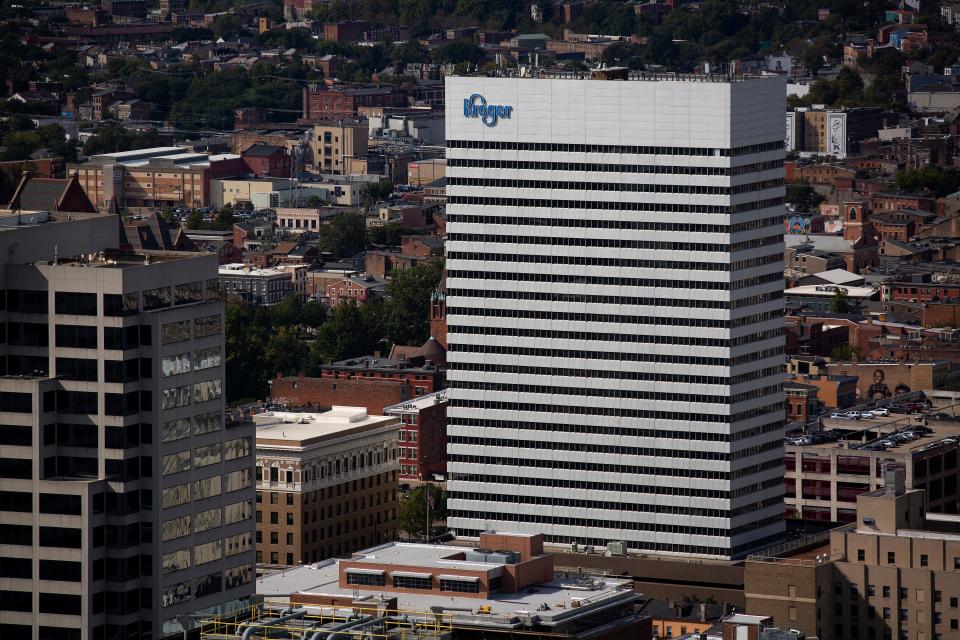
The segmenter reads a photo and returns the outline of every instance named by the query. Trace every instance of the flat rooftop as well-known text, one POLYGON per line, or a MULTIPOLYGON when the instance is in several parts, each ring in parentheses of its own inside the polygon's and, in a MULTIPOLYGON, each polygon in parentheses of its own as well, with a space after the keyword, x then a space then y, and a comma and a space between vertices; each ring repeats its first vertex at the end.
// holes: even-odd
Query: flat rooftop
POLYGON ((418 413, 421 409, 443 403, 447 401, 447 389, 439 391, 415 398, 411 400, 384 408, 384 412, 391 415, 398 414, 413 414, 418 413))
POLYGON ((298 447, 306 446, 327 440, 395 424, 398 419, 390 416, 369 416, 363 407, 333 406, 330 410, 323 412, 294 412, 270 411, 253 415, 252 419, 256 427, 256 439, 258 445, 267 445, 298 447))
POLYGON ((470 561, 459 559, 448 559, 453 556, 464 554, 468 549, 458 546, 418 544, 393 542, 357 553, 347 562, 374 565, 414 565, 421 568, 438 570, 449 569, 473 570, 482 571, 502 567, 504 563, 496 562, 470 561))
MULTIPOLYGON (((829 442, 805 445, 786 445, 786 452, 826 450, 842 448, 843 439, 851 445, 845 450, 855 454, 860 453, 869 454, 871 450, 855 449, 854 446, 875 440, 883 436, 887 436, 899 430, 904 430, 921 425, 913 419, 919 414, 892 414, 888 417, 873 419, 850 420, 823 418, 825 429, 835 429, 843 434, 841 442, 829 442)), ((911 452, 960 443, 960 421, 928 419, 926 427, 932 431, 915 440, 898 444, 893 447, 888 447, 885 452, 911 452)))
MULTIPOLYGON (((387 587, 376 590, 360 590, 361 595, 373 596, 380 593, 397 597, 397 606, 399 610, 444 612, 452 616, 453 624, 469 625, 481 622, 485 625, 505 624, 533 611, 544 622, 558 622, 582 614, 588 614, 600 607, 613 602, 627 602, 637 599, 637 594, 631 590, 632 580, 595 576, 595 589, 577 585, 573 575, 569 580, 561 573, 551 582, 537 584, 518 593, 493 593, 487 599, 434 594, 394 593, 387 587), (490 606, 490 613, 476 613, 480 606, 490 606), (576 600, 580 605, 571 605, 576 600), (547 609, 540 610, 543 604, 547 609)), ((268 600, 286 599, 293 594, 321 594, 353 597, 354 589, 339 587, 339 559, 320 562, 259 577, 256 582, 257 594, 268 600)), ((415 564, 414 560, 419 552, 414 551, 406 564, 415 564)))

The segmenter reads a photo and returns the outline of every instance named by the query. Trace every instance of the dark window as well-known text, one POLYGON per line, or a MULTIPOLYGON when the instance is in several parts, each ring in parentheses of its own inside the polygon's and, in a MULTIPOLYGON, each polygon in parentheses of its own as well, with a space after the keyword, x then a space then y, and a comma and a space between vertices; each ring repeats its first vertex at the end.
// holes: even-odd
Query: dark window
POLYGON ((49 372, 49 359, 45 356, 34 356, 26 355, 12 354, 7 356, 7 373, 10 375, 18 375, 47 376, 49 372))
POLYGON ((98 413, 97 393, 93 392, 86 392, 57 390, 57 405, 59 413, 94 414, 98 413))
POLYGON ((0 458, 0 478, 27 479, 32 479, 32 460, 28 459, 4 458, 0 458))
POLYGON ((136 391, 125 394, 104 394, 105 406, 105 414, 112 416, 126 416, 133 415, 139 412, 139 402, 140 394, 136 391))
POLYGON ((49 334, 49 329, 46 323, 8 322, 7 327, 7 339, 9 344, 17 346, 48 346, 49 334))
POLYGON ((119 294, 103 294, 104 315, 112 317, 134 315, 138 313, 139 301, 139 294, 135 292, 121 295, 119 294))
POLYGON ((57 377, 62 379, 82 381, 90 381, 95 382, 98 380, 97 359, 61 358, 56 359, 56 367, 57 377))
POLYGON ((28 426, 0 425, 0 445, 31 446, 32 442, 32 427, 28 426))
POLYGON ((20 558, 4 557, 0 559, 0 577, 27 579, 32 579, 32 558, 20 558))
POLYGON ((140 340, 140 332, 138 326, 131 326, 127 327, 104 327, 104 348, 114 350, 122 350, 135 348, 139 346, 140 340))
POLYGON ((41 580, 53 580, 77 582, 81 581, 82 577, 82 562, 68 561, 46 560, 42 559, 39 562, 39 576, 41 580))
POLYGON ((65 325, 57 324, 55 328, 55 342, 57 347, 78 348, 97 348, 97 330, 95 326, 72 325, 65 325))
POLYGON ((857 550, 857 559, 860 563, 865 561, 865 550, 861 549, 857 550))
POLYGON ((219 593, 222 589, 222 574, 218 572, 213 574, 197 579, 195 584, 194 597, 199 598, 208 595, 219 593))
POLYGON ((135 424, 122 427, 105 427, 105 447, 113 449, 124 449, 134 447, 140 445, 140 424, 135 424))
POLYGON ((16 512, 33 512, 32 494, 27 492, 4 491, 0 491, 0 510, 16 512))
POLYGON ((81 595, 39 593, 39 613, 54 613, 72 615, 80 615, 82 610, 81 605, 81 595))
POLYGON ((39 496, 39 508, 41 513, 69 515, 82 515, 82 507, 81 496, 76 495, 41 493, 39 496))
POLYGON ((41 526, 39 533, 39 542, 40 546, 55 547, 74 548, 78 549, 82 547, 82 537, 80 529, 60 527, 49 527, 41 526))
POLYGON ((9 611, 32 612, 32 592, 16 591, 0 590, 0 610, 9 611))
POLYGON ((46 291, 40 291, 11 289, 7 291, 7 308, 9 312, 30 313, 40 313, 45 314, 48 310, 48 296, 46 291))
POLYGON ((93 316, 97 315, 97 294, 91 293, 55 292, 55 310, 57 314, 84 315, 89 315, 93 316))
POLYGON ((139 359, 131 359, 129 360, 104 360, 104 376, 105 382, 119 383, 132 382, 137 380, 139 376, 139 359))
POLYGON ((0 544, 25 545, 29 546, 32 545, 32 527, 28 525, 20 525, 0 524, 0 544))
POLYGON ((11 624, 0 624, 0 637, 4 638, 4 640, 33 640, 33 634, 31 625, 11 624))
POLYGON ((32 413, 32 395, 29 393, 7 392, 0 392, 0 411, 14 412, 19 413, 32 413))

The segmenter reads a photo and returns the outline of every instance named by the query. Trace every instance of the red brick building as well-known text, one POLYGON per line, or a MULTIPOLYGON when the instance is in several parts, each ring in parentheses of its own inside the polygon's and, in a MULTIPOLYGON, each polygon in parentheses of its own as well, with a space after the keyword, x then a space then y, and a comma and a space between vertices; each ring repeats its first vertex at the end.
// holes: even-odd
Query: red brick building
POLYGON ((445 375, 442 367, 422 356, 416 356, 406 359, 389 359, 374 355, 346 360, 321 367, 321 377, 337 379, 396 380, 405 381, 412 385, 415 397, 435 392, 445 387, 445 375))
POLYGON ((252 173, 259 177, 279 177, 290 178, 292 171, 292 163, 290 155, 286 148, 262 143, 257 143, 248 148, 240 155, 252 173))
POLYGON ((784 385, 786 418, 788 422, 796 422, 805 424, 818 414, 817 388, 811 385, 794 382, 786 382, 784 385))
POLYGON ((316 84, 303 88, 303 119, 309 121, 318 121, 356 115, 360 107, 407 107, 407 93, 403 88, 390 86, 349 88, 341 86, 330 88, 316 84))
POLYGON ((445 475, 447 458, 446 415, 447 399, 445 390, 443 390, 385 408, 385 415, 398 417, 401 423, 398 441, 400 472, 400 481, 409 480, 419 481, 430 480, 434 474, 445 475))
POLYGON ((893 282, 884 284, 884 299, 895 301, 928 302, 947 299, 955 299, 960 298, 960 284, 952 283, 912 282, 893 282))
POLYGON ((370 29, 370 22, 360 20, 358 21, 343 21, 335 23, 328 23, 324 24, 324 40, 335 42, 357 42, 363 39, 363 34, 370 29))
POLYGON ((366 275, 354 276, 326 285, 326 291, 328 306, 332 308, 352 302, 362 305, 383 293, 386 287, 386 282, 368 274, 366 275))

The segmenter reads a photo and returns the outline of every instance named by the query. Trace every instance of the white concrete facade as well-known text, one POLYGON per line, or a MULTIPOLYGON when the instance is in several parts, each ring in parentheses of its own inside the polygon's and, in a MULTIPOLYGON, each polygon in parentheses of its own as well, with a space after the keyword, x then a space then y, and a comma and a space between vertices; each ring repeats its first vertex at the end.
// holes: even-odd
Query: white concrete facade
POLYGON ((783 532, 782 247, 785 80, 781 77, 727 80, 605 80, 448 77, 446 82, 448 331, 450 526, 466 538, 488 529, 546 534, 548 542, 594 544, 623 540, 632 549, 713 557, 736 557, 783 532), (475 115, 476 93, 497 110, 496 124, 475 115))

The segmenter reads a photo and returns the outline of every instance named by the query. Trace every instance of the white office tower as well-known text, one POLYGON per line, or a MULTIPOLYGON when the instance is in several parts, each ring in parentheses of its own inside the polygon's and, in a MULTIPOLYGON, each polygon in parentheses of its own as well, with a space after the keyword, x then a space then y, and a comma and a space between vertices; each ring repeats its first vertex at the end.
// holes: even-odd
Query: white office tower
POLYGON ((449 525, 467 539, 487 529, 545 534, 549 543, 601 545, 623 540, 627 549, 722 558, 740 557, 783 533, 783 356, 784 78, 597 79, 448 77, 446 82, 447 188, 447 307, 449 355, 449 525))

